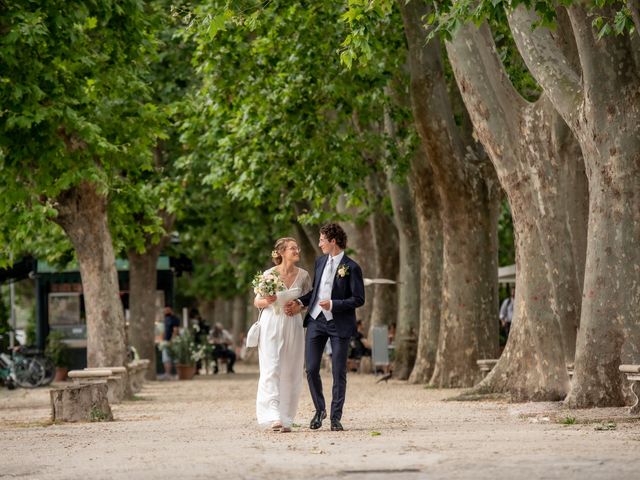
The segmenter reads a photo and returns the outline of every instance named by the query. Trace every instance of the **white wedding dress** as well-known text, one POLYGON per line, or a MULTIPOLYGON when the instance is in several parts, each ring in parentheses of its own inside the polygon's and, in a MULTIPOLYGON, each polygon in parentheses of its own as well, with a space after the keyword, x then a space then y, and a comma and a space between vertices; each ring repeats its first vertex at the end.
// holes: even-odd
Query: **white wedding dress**
MULTIPOLYGON (((285 314, 281 305, 273 304, 264 309, 260 318, 260 331, 258 344, 260 375, 257 392, 256 411, 258 424, 266 427, 277 421, 281 422, 284 427, 290 428, 294 420, 303 383, 304 341, 303 321, 300 313, 291 317, 285 314)), ((299 268, 296 278, 285 294, 293 293, 295 297, 303 295, 311 290, 312 285, 308 272, 299 268)), ((274 269, 269 269, 266 273, 274 269)))

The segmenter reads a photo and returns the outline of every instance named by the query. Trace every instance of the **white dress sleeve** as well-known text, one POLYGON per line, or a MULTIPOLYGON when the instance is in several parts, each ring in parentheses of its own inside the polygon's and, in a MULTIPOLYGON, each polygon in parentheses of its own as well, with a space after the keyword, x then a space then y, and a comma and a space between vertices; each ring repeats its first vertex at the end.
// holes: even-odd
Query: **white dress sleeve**
POLYGON ((302 296, 308 293, 312 288, 311 278, 306 270, 301 269, 300 276, 301 296, 302 296))

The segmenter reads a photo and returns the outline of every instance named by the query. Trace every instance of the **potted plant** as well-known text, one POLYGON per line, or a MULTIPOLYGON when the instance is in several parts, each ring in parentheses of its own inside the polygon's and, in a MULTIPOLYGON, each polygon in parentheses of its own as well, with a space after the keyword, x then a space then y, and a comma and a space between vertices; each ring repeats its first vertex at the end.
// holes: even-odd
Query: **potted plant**
POLYGON ((47 343, 45 351, 45 354, 49 357, 56 367, 55 381, 62 381, 66 380, 68 371, 70 364, 70 354, 68 346, 63 342, 64 335, 62 331, 50 331, 50 332, 47 338, 47 343))
POLYGON ((189 331, 184 331, 179 335, 173 338, 172 338, 170 346, 172 356, 176 364, 176 371, 180 380, 189 380, 195 375, 196 369, 195 362, 196 364, 196 348, 193 336, 189 331))

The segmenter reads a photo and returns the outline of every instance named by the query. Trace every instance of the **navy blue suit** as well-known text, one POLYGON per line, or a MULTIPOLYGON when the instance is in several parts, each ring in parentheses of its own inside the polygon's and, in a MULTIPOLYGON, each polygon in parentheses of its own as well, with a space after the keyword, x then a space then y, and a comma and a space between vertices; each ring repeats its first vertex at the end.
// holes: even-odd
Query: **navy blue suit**
MULTIPOLYGON (((346 387, 347 361, 350 337, 356 333, 356 320, 355 309, 363 305, 365 300, 364 283, 360 266, 345 254, 338 267, 345 264, 348 268, 348 273, 342 278, 336 271, 331 294, 333 320, 327 321, 321 312, 315 320, 310 316, 311 307, 304 318, 303 325, 307 328, 306 337, 305 359, 308 384, 315 407, 317 411, 326 411, 325 402, 320 375, 320 363, 327 340, 331 341, 333 382, 330 418, 334 420, 340 420, 345 399, 346 387)), ((312 290, 299 299, 304 306, 312 307, 319 293, 322 274, 329 257, 325 255, 316 259, 313 286, 312 290)))

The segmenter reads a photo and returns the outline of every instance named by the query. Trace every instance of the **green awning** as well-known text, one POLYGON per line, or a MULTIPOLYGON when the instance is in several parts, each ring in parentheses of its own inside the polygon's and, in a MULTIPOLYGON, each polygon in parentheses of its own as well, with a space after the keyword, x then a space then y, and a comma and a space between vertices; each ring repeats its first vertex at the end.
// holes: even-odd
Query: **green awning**
MULTIPOLYGON (((75 262, 71 264, 66 268, 60 269, 38 259, 36 269, 37 273, 52 273, 75 272, 79 271, 77 264, 75 262)), ((157 270, 170 270, 170 261, 168 256, 159 256, 157 263, 157 270)), ((118 271, 129 271, 129 263, 127 259, 116 259, 116 267, 118 271)))

